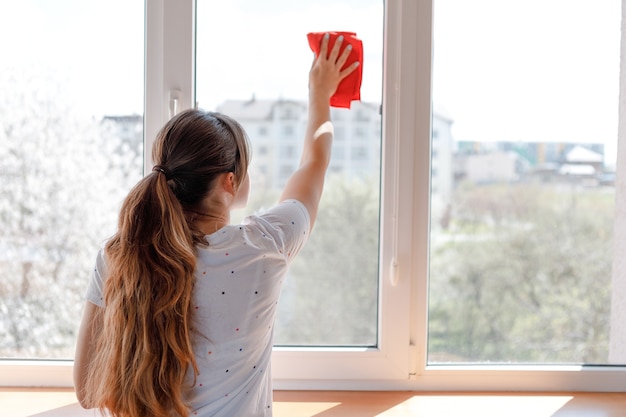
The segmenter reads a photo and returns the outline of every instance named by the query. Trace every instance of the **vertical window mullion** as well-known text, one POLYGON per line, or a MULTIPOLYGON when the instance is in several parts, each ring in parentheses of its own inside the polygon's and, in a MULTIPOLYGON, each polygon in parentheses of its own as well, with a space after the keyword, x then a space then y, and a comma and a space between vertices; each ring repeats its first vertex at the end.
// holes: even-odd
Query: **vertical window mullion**
POLYGON ((623 255, 626 251, 626 240, 623 235, 626 230, 626 106, 626 33, 624 29, 626 25, 626 1, 622 0, 622 5, 620 70, 618 136, 618 144, 615 189, 615 205, 612 272, 611 293, 611 315, 609 360, 614 363, 626 363, 626 334, 623 330, 624 317, 626 317, 626 304, 623 297, 626 292, 626 259, 623 255))
POLYGON ((431 143, 432 97, 432 44, 433 0, 421 0, 412 4, 414 11, 403 10, 403 16, 414 16, 416 23, 404 25, 410 33, 402 32, 402 50, 404 75, 402 83, 411 87, 402 105, 404 113, 402 123, 414 131, 414 137, 403 135, 403 140, 415 142, 413 148, 401 153, 411 155, 405 163, 405 174, 400 177, 411 177, 415 183, 411 185, 411 200, 404 205, 414 209, 407 214, 413 223, 410 250, 410 267, 412 284, 410 317, 412 317, 411 330, 411 341, 414 366, 410 373, 418 375, 424 372, 426 364, 428 320, 428 269, 430 217, 431 143))
POLYGON ((146 1, 145 89, 145 111, 144 126, 145 136, 144 169, 148 169, 152 166, 151 151, 153 141, 161 126, 176 113, 194 107, 195 98, 195 0, 179 0, 175 1, 157 0, 146 1))

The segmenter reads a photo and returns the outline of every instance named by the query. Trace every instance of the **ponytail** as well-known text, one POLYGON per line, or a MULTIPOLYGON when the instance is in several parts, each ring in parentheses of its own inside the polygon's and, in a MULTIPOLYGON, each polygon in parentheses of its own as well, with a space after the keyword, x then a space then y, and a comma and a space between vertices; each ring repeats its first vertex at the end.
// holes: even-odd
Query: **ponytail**
POLYGON ((194 382, 198 372, 191 341, 192 295, 197 245, 207 245, 204 234, 194 224, 193 213, 200 210, 218 175, 227 172, 234 172, 238 187, 246 177, 250 156, 247 136, 239 124, 225 115, 197 110, 186 110, 176 115, 160 131, 154 143, 152 155, 156 164, 153 171, 141 180, 129 193, 120 211, 118 230, 104 248, 108 274, 104 281, 104 308, 100 309, 103 326, 95 341, 94 359, 90 364, 85 390, 88 402, 101 409, 108 409, 113 417, 162 417, 187 416, 190 410, 183 396, 187 375, 193 370, 194 382))
POLYGON ((191 304, 195 263, 194 236, 187 223, 182 206, 168 186, 165 172, 157 170, 148 175, 135 186, 124 202, 119 216, 119 230, 107 244, 105 250, 108 272, 104 287, 103 329, 98 337, 94 361, 90 365, 87 392, 91 395, 92 404, 102 409, 107 409, 115 417, 137 417, 142 416, 169 417, 173 415, 186 416, 189 410, 182 393, 189 367, 197 375, 198 371, 192 348, 190 332, 191 304))

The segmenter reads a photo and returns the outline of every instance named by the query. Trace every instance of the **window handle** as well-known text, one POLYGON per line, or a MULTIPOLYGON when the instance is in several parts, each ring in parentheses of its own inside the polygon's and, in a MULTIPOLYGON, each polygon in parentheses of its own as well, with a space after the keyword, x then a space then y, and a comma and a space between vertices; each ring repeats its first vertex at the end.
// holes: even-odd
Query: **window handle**
POLYGON ((391 261, 390 266, 390 270, 389 272, 390 282, 393 287, 397 286, 399 282, 398 265, 397 261, 395 256, 394 256, 391 261))
POLYGON ((175 116, 178 112, 179 103, 180 95, 180 90, 175 89, 177 90, 171 90, 170 92, 169 109, 169 117, 170 119, 175 116))
MULTIPOLYGON (((389 276, 390 283, 392 287, 396 287, 399 283, 400 279, 398 260, 398 252, 399 228, 398 224, 399 212, 399 198, 400 194, 399 187, 400 176, 399 171, 400 153, 399 146, 400 148, 399 140, 395 136, 393 143, 394 147, 392 151, 393 159, 392 164, 393 168, 392 203, 392 249, 389 276)), ((395 117, 394 132, 399 132, 399 121, 398 117, 395 117)))

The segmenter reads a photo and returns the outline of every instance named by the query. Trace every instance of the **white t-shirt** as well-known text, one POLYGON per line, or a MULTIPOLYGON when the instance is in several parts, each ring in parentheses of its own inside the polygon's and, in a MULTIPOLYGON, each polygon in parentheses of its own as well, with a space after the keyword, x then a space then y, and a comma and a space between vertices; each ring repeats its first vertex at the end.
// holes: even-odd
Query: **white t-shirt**
MULTIPOLYGON (((197 377, 195 386, 186 394, 192 408, 191 416, 243 416, 247 417, 272 416, 272 389, 270 361, 273 343, 273 329, 279 296, 288 266, 307 240, 310 228, 310 217, 304 205, 295 200, 288 200, 260 215, 250 216, 240 225, 229 225, 208 236, 209 246, 198 249, 193 298, 195 315, 194 320, 194 351, 200 373, 197 377)), ((87 292, 87 299, 99 306, 104 306, 102 296, 102 280, 106 275, 106 263, 101 249, 87 292)))

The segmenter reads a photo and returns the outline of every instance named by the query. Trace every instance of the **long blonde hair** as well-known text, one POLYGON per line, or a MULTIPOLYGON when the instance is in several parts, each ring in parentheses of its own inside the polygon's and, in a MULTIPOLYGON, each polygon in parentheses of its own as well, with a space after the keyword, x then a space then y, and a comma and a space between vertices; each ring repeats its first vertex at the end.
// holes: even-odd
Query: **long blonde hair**
POLYGON ((196 110, 188 110, 177 115, 162 128, 154 144, 153 157, 157 168, 145 177, 130 191, 121 208, 117 233, 105 245, 107 271, 103 289, 105 308, 99 309, 104 324, 95 342, 95 354, 90 366, 85 391, 91 404, 100 409, 106 409, 115 417, 159 417, 188 416, 189 408, 184 395, 186 384, 193 385, 198 371, 192 348, 192 295, 197 245, 207 244, 202 233, 196 229, 189 213, 197 210, 220 173, 234 172, 238 187, 246 177, 249 160, 249 147, 245 133, 239 124, 224 115, 196 110), (193 370, 194 382, 187 379, 193 370))

